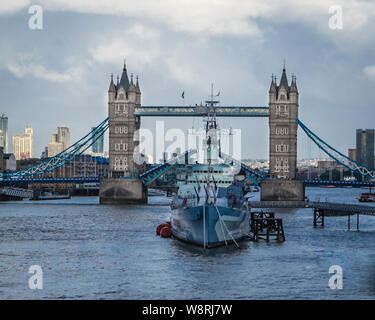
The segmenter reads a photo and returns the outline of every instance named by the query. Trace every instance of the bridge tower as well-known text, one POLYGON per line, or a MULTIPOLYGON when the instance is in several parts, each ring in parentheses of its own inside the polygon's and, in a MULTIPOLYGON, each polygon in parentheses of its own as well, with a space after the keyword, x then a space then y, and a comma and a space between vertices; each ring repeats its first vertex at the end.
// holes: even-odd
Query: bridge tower
POLYGON ((134 160, 134 150, 138 146, 139 142, 137 135, 137 131, 140 127, 140 117, 134 115, 135 107, 141 105, 141 94, 138 79, 138 76, 134 84, 133 73, 129 82, 126 64, 124 63, 121 79, 117 78, 117 84, 114 83, 112 74, 109 87, 108 94, 109 150, 109 169, 110 173, 109 177, 102 180, 100 184, 100 203, 112 204, 121 203, 119 204, 142 203, 147 202, 147 191, 138 177, 140 169, 134 160))
POLYGON ((272 177, 286 179, 296 179, 297 151, 297 124, 296 120, 298 117, 298 91, 295 76, 292 76, 292 81, 289 86, 285 68, 285 64, 279 85, 276 84, 276 79, 273 75, 269 93, 269 162, 270 174, 272 177))
POLYGON ((272 79, 269 91, 269 165, 270 175, 275 180, 266 180, 261 183, 261 200, 296 200, 301 201, 305 199, 303 182, 296 180, 297 176, 297 126, 298 110, 299 106, 298 101, 299 95, 296 82, 296 77, 292 76, 291 84, 289 86, 284 62, 283 70, 279 85, 276 82, 276 77, 272 76, 272 79))

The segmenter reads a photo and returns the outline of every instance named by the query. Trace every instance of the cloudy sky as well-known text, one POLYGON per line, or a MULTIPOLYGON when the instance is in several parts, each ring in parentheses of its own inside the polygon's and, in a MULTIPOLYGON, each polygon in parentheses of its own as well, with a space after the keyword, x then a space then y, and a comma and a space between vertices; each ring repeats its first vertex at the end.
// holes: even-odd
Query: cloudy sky
MULTIPOLYGON (((129 73, 139 74, 143 105, 182 105, 181 94, 185 90, 185 104, 194 104, 206 99, 213 81, 219 92, 222 105, 266 105, 271 74, 280 77, 284 57, 289 78, 295 73, 300 94, 300 119, 311 129, 328 142, 346 153, 347 148, 355 146, 355 128, 375 128, 375 2, 363 0, 316 0, 312 1, 294 0, 143 0, 132 1, 120 0, 40 0, 36 2, 25 0, 1 0, 0 8, 0 111, 9 117, 10 145, 12 134, 22 132, 28 123, 34 128, 34 155, 39 156, 58 125, 69 125, 73 142, 106 117, 107 110, 106 97, 111 73, 121 74, 123 58, 126 58, 129 73), (36 4, 43 8, 43 30, 29 29, 29 7, 36 4), (331 29, 328 22, 333 15, 329 8, 333 5, 341 6, 343 14, 343 29, 331 29)), ((268 158, 268 118, 220 120, 222 126, 242 129, 243 158, 268 158)), ((166 127, 188 128, 202 121, 200 119, 166 119, 166 127)), ((309 148, 303 132, 299 130, 299 158, 307 157, 309 148)), ((142 127, 155 128, 155 119, 144 119, 142 127)), ((312 148, 312 155, 320 156, 317 149, 312 148)))

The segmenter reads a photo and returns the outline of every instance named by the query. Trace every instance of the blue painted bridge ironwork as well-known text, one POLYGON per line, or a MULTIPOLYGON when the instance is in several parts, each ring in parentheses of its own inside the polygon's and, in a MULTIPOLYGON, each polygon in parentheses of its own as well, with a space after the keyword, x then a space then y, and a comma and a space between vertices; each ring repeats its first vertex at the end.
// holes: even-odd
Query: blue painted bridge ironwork
POLYGON ((318 136, 307 127, 300 119, 295 119, 300 128, 305 132, 309 139, 313 141, 316 146, 325 153, 332 159, 336 161, 337 163, 353 172, 358 174, 364 177, 369 177, 367 178, 375 179, 375 171, 373 168, 369 168, 353 159, 350 158, 339 151, 318 136))
MULTIPOLYGON (((24 178, 8 179, 4 179, 0 180, 0 185, 40 184, 65 184, 74 183, 78 184, 85 183, 100 183, 100 177, 78 177, 56 178, 46 178, 26 177, 24 178)), ((310 186, 314 187, 323 186, 350 187, 371 187, 375 188, 375 182, 345 181, 321 180, 303 180, 305 186, 310 186)), ((167 171, 177 163, 168 163, 157 166, 146 172, 140 176, 145 184, 148 185, 167 171)), ((258 182, 254 184, 258 185, 259 181, 258 182)))
POLYGON ((173 158, 170 160, 162 164, 152 168, 139 176, 141 178, 144 185, 147 186, 157 179, 159 177, 164 174, 173 167, 180 161, 183 160, 183 162, 190 156, 196 153, 198 151, 191 149, 193 150, 189 150, 178 156, 173 158))
MULTIPOLYGON (((44 183, 82 183, 99 182, 101 177, 79 177, 57 178, 42 178, 44 174, 51 172, 73 161, 92 145, 108 128, 108 117, 100 124, 71 146, 55 156, 30 167, 20 170, 8 173, 0 173, 0 185, 6 185, 44 183)), ((343 166, 354 172, 366 177, 375 178, 375 171, 366 167, 352 159, 349 158, 325 142, 304 125, 298 118, 297 123, 314 143, 330 157, 343 166)), ((136 108, 135 113, 136 116, 207 116, 211 111, 209 106, 141 106, 136 108)), ((248 106, 217 106, 214 111, 217 116, 232 117, 269 117, 269 107, 265 106, 256 107, 248 106)), ((305 186, 330 186, 375 187, 375 182, 369 181, 344 181, 322 180, 304 180, 305 186)), ((174 160, 161 165, 156 166, 139 176, 146 186, 163 174, 176 164, 176 158, 174 160)), ((239 162, 236 164, 245 171, 247 176, 254 184, 258 185, 260 181, 267 178, 265 173, 250 168, 239 162)), ((193 150, 190 150, 178 157, 177 161, 188 155, 193 150)))
MULTIPOLYGON (((201 106, 195 105, 197 106, 140 106, 135 108, 134 115, 139 116, 163 116, 161 117, 170 116, 197 116, 201 117, 208 116, 211 106, 201 106)), ((217 106, 210 111, 216 113, 216 116, 227 117, 269 117, 269 106, 217 106)))
POLYGON ((49 173, 53 171, 58 168, 62 167, 69 163, 73 162, 73 161, 87 150, 105 133, 109 126, 108 121, 108 117, 96 127, 79 140, 64 150, 52 157, 46 159, 37 164, 28 167, 20 170, 9 172, 4 173, 0 173, 0 180, 6 181, 7 180, 12 181, 18 179, 27 179, 31 177, 39 177, 44 174, 49 173))
POLYGON ((375 189, 375 182, 367 181, 344 181, 324 180, 319 180, 315 179, 317 180, 303 180, 305 186, 332 186, 330 185, 337 187, 374 187, 375 189))
POLYGON ((65 184, 74 183, 78 184, 85 183, 99 183, 100 181, 100 177, 79 177, 57 178, 44 178, 28 177, 24 177, 24 178, 2 179, 0 181, 0 185, 4 185, 37 184, 53 184, 58 183, 65 184))

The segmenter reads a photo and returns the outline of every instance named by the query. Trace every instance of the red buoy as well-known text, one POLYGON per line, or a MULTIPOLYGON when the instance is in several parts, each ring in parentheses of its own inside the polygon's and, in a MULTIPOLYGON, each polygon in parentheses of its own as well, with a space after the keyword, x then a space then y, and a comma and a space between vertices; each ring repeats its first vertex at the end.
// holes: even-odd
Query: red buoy
POLYGON ((167 223, 163 223, 159 225, 156 229, 156 234, 159 235, 160 235, 160 232, 163 227, 169 227, 171 226, 167 223))
POLYGON ((172 231, 171 233, 171 229, 168 225, 168 227, 163 227, 160 232, 161 237, 166 238, 167 238, 171 237, 172 231))

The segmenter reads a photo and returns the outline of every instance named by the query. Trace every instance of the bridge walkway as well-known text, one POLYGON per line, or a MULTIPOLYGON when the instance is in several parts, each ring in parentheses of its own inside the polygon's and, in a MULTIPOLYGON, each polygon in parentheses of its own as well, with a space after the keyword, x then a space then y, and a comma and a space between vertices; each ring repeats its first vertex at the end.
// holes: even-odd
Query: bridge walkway
POLYGON ((314 216, 313 217, 313 221, 314 227, 320 226, 324 227, 325 217, 332 216, 348 216, 348 230, 350 230, 351 221, 350 217, 353 215, 357 215, 356 223, 357 227, 357 230, 359 230, 359 215, 375 216, 375 206, 365 205, 361 205, 346 203, 320 202, 300 201, 249 201, 249 209, 266 209, 289 208, 309 208, 313 209, 314 216))
POLYGON ((366 215, 375 216, 375 206, 365 205, 361 205, 345 203, 323 202, 297 201, 249 201, 249 207, 254 208, 309 208, 328 211, 335 215, 335 211, 338 216, 344 214, 359 214, 366 215))

